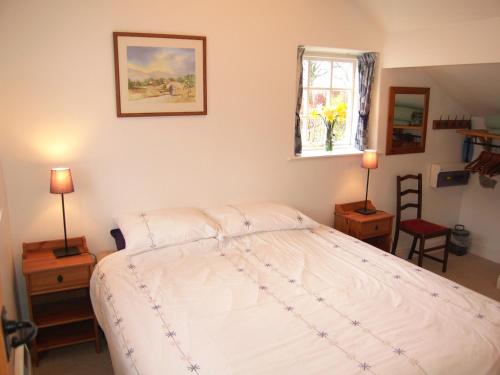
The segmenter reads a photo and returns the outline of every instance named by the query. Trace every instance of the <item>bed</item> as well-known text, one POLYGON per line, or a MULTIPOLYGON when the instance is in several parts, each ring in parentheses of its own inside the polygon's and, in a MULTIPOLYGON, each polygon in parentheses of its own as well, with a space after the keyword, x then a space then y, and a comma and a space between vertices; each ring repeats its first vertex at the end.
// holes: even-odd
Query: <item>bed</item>
POLYGON ((161 225, 156 226, 139 214, 151 245, 148 249, 119 251, 105 258, 97 265, 91 280, 91 295, 95 313, 107 339, 115 374, 337 374, 500 374, 500 304, 468 289, 328 227, 308 224, 309 219, 300 213, 294 214, 299 225, 273 225, 283 218, 269 220, 271 225, 257 225, 258 219, 239 208, 235 210, 248 234, 235 230, 232 237, 224 227, 232 227, 225 214, 219 215, 214 234, 191 241, 181 240, 167 246, 159 246, 161 225), (252 225, 259 227, 255 232, 247 229, 252 225))

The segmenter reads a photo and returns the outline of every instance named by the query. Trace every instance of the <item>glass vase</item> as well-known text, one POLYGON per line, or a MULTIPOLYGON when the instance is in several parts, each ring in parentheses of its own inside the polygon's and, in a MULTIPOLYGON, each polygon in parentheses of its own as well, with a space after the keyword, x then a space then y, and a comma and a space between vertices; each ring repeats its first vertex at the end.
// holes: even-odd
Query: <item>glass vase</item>
POLYGON ((333 127, 327 127, 326 137, 325 144, 325 151, 332 151, 333 149, 333 127))

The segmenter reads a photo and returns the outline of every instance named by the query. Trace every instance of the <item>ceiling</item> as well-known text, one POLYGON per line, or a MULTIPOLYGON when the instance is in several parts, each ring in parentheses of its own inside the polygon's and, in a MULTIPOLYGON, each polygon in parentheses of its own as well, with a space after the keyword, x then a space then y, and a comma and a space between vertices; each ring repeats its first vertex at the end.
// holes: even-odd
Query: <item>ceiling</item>
POLYGON ((485 116, 495 114, 500 114, 500 63, 494 63, 491 64, 455 65, 447 66, 438 66, 421 68, 451 97, 459 103, 463 109, 467 111, 467 115, 478 116, 485 116))
MULTIPOLYGON (((373 18, 380 28, 389 33, 402 33, 427 29, 442 25, 447 25, 493 19, 500 19, 500 0, 354 0, 362 11, 373 18)), ((455 65, 433 66, 418 68, 423 70, 452 98, 466 111, 466 115, 479 116, 485 116, 493 114, 500 114, 500 63, 490 63, 492 64, 455 65)))
POLYGON ((361 8, 365 10, 379 25, 383 29, 388 32, 403 32, 428 28, 440 24, 446 24, 473 21, 477 21, 490 18, 500 17, 500 0, 355 0, 361 8))

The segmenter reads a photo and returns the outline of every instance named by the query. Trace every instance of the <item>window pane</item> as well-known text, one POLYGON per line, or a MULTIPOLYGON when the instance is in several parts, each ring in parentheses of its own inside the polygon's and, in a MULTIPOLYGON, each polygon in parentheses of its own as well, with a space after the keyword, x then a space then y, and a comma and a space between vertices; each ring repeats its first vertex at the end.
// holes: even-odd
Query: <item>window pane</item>
POLYGON ((331 80, 331 61, 313 60, 309 60, 309 72, 308 70, 309 75, 308 82, 310 87, 316 87, 329 88, 331 80))
POLYGON ((339 125, 340 125, 338 133, 342 137, 335 142, 339 144, 344 144, 348 143, 350 136, 350 128, 348 129, 350 122, 350 113, 352 110, 350 102, 350 91, 342 90, 334 90, 331 94, 331 99, 330 103, 334 106, 344 103, 346 106, 346 117, 343 121, 339 121, 339 125))
POLYGON ((349 92, 347 91, 342 90, 342 91, 333 90, 331 94, 331 97, 330 104, 334 105, 334 106, 341 103, 349 104, 348 102, 349 92))
POLYGON ((329 100, 330 95, 330 91, 328 90, 319 90, 311 89, 308 93, 308 105, 309 111, 327 104, 329 100))
POLYGON ((353 63, 349 62, 333 62, 332 83, 332 87, 339 88, 351 88, 353 79, 352 75, 353 71, 353 63))
POLYGON ((307 87, 308 85, 308 77, 309 65, 309 61, 305 59, 304 58, 302 63, 303 73, 302 81, 303 87, 307 87))
POLYGON ((356 107, 353 100, 358 100, 353 96, 354 92, 354 71, 356 68, 356 61, 350 61, 339 59, 310 58, 306 57, 303 61, 303 90, 301 114, 301 129, 303 146, 303 150, 310 151, 321 151, 325 150, 326 129, 321 118, 313 118, 310 113, 315 109, 320 110, 323 105, 331 105, 336 106, 342 103, 346 104, 346 119, 341 123, 342 127, 336 129, 337 135, 343 137, 335 142, 338 146, 351 145, 353 130, 352 128, 353 116, 352 112, 356 107))
POLYGON ((308 118, 306 127, 307 131, 307 142, 311 148, 324 146, 326 133, 325 131, 325 127, 321 120, 317 119, 308 118))
POLYGON ((307 92, 308 91, 304 90, 302 92, 302 101, 301 106, 300 115, 303 116, 308 113, 308 109, 307 92))

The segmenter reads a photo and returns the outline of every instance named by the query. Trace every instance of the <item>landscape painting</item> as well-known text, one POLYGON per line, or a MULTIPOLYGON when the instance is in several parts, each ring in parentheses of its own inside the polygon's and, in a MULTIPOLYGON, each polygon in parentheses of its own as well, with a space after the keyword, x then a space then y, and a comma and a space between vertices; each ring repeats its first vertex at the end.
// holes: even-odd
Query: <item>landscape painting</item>
POLYGON ((177 103, 194 102, 196 93, 195 86, 195 50, 190 48, 151 47, 127 46, 127 52, 128 74, 128 92, 129 100, 140 100, 150 102, 173 102, 177 103))
POLYGON ((114 35, 117 112, 118 117, 138 116, 203 115, 207 113, 206 82, 206 37, 157 34, 123 33, 115 31, 114 35))

